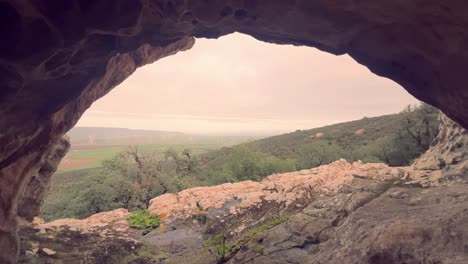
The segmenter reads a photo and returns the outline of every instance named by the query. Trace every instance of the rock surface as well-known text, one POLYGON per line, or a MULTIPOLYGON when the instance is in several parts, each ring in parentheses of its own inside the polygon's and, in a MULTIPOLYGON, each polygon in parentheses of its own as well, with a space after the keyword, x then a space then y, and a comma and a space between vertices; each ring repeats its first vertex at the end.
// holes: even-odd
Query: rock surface
POLYGON ((468 202, 467 183, 449 186, 435 187, 429 189, 400 187, 390 189, 384 193, 374 192, 352 192, 348 194, 351 198, 347 201, 341 198, 344 194, 336 194, 311 204, 293 218, 254 238, 241 249, 228 263, 368 263, 468 263, 466 251, 468 244, 468 202), (361 205, 353 209, 348 209, 351 204, 361 205))
POLYGON ((138 67, 191 47, 194 43, 193 36, 214 38, 236 31, 249 34, 260 40, 283 44, 306 45, 336 54, 348 54, 376 74, 387 77, 402 85, 406 90, 418 98, 438 107, 464 127, 468 127, 468 90, 466 86, 466 70, 468 66, 468 2, 460 0, 438 1, 373 0, 353 1, 298 0, 292 2, 280 0, 264 1, 200 1, 196 0, 180 1, 127 0, 109 1, 19 1, 8 0, 0 2, 1 40, 0 47, 0 150, 0 262, 6 263, 15 262, 17 205, 32 175, 40 169, 61 136, 75 124, 82 114, 91 104, 129 76, 138 67))
POLYGON ((52 222, 41 224, 36 226, 36 228, 41 229, 59 229, 65 227, 65 226, 72 230, 81 232, 82 233, 94 233, 98 232, 102 236, 108 236, 116 234, 123 236, 128 233, 128 223, 126 219, 131 214, 125 209, 121 208, 108 212, 104 212, 95 214, 85 219, 80 220, 68 218, 62 219, 57 220, 52 222))
POLYGON ((390 168, 383 164, 372 163, 364 164, 357 162, 351 164, 342 159, 328 165, 302 171, 272 175, 267 177, 260 182, 246 181, 235 183, 228 183, 211 187, 199 187, 187 189, 176 194, 164 194, 151 200, 149 210, 166 218, 189 219, 202 213, 219 217, 238 217, 250 212, 255 209, 260 209, 264 206, 273 207, 277 214, 292 208, 302 208, 308 203, 316 193, 334 193, 345 184, 349 184, 356 177, 370 178, 383 181, 398 177, 404 174, 402 169, 390 168))
POLYGON ((23 195, 20 200, 18 207, 18 216, 24 218, 29 222, 32 222, 35 216, 39 215, 42 203, 49 188, 51 178, 57 169, 60 162, 70 148, 70 142, 68 136, 63 136, 54 147, 50 155, 40 169, 30 180, 23 195))

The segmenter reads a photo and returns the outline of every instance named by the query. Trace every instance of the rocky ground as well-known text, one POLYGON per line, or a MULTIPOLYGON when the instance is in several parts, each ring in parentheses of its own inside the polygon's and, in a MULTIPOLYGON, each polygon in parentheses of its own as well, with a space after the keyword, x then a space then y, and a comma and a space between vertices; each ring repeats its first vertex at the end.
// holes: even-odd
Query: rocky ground
POLYGON ((126 220, 129 214, 124 208, 94 215, 84 220, 64 219, 45 224, 38 221, 20 231, 21 242, 20 263, 226 263, 458 263, 468 263, 468 179, 467 175, 468 145, 467 132, 447 119, 442 119, 443 127, 439 136, 429 151, 411 167, 392 168, 382 164, 349 163, 342 160, 313 169, 269 176, 259 183, 250 181, 209 187, 197 187, 174 194, 166 194, 152 199, 149 210, 160 215, 161 225, 155 230, 145 235, 129 227, 126 220))

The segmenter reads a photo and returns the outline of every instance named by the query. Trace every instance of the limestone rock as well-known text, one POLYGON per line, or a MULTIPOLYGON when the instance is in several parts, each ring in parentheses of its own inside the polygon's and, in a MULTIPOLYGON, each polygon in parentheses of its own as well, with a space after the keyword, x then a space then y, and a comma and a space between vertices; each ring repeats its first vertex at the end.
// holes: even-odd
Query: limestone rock
POLYGON ((293 218, 256 237, 236 254, 229 263, 299 263, 425 263, 466 263, 468 259, 465 252, 468 239, 468 214, 466 210, 468 201, 467 184, 435 187, 429 189, 419 188, 401 188, 391 189, 370 199, 366 199, 357 210, 348 211, 344 215, 339 209, 340 205, 332 202, 341 199, 336 194, 324 199, 325 207, 319 208, 314 202, 293 218), (393 199, 392 193, 405 193, 418 203, 412 203, 407 199, 393 199))
POLYGON ((260 182, 247 181, 236 183, 228 183, 211 187, 199 187, 187 189, 176 194, 164 194, 151 200, 149 210, 166 218, 178 218, 187 219, 202 213, 219 215, 228 214, 232 216, 244 214, 256 208, 260 208, 267 204, 279 212, 297 207, 302 207, 309 202, 315 193, 334 193, 344 185, 350 182, 357 176, 384 180, 393 178, 392 169, 383 164, 363 164, 358 162, 351 164, 342 159, 330 164, 311 169, 288 173, 276 174, 267 177, 260 182))
POLYGON ((83 233, 92 232, 98 233, 102 236, 112 235, 117 234, 127 234, 128 224, 127 219, 130 214, 126 209, 121 208, 112 211, 99 213, 93 215, 87 218, 82 220, 69 218, 61 219, 57 220, 37 226, 37 228, 52 229, 69 229, 83 233))
POLYGON ((356 135, 360 135, 364 134, 365 130, 366 129, 359 129, 354 132, 356 135))
POLYGON ((409 171, 408 176, 415 182, 426 185, 438 185, 447 181, 460 180, 465 180, 468 176, 468 131, 444 115, 441 115, 441 122, 438 136, 432 143, 428 151, 426 152, 411 165, 412 171, 409 171))

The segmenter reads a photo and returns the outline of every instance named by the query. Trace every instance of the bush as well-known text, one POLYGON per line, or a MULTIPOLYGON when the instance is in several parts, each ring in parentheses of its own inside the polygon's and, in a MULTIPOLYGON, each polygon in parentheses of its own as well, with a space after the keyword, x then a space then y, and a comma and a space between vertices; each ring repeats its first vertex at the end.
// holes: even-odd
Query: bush
POLYGON ((160 225, 160 220, 158 215, 156 214, 151 213, 147 210, 139 210, 141 211, 136 211, 132 213, 131 214, 128 218, 129 226, 132 227, 143 230, 143 234, 146 234, 150 232, 156 228, 160 225))

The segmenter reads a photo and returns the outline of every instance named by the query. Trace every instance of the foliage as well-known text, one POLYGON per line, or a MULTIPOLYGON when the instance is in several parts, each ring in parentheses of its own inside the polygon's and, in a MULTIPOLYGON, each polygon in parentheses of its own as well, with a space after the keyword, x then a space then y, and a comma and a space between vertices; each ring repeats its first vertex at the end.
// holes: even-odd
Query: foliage
MULTIPOLYGON (((399 166, 408 165, 428 148, 431 142, 438 133, 438 117, 439 111, 435 108, 426 104, 422 104, 418 106, 408 106, 401 113, 358 120, 309 130, 302 130, 258 140, 244 144, 247 148, 255 150, 268 157, 273 157, 279 160, 286 160, 296 162, 297 169, 306 169, 329 163, 340 158, 344 158, 351 162, 359 160, 366 162, 384 162, 392 166, 399 166), (354 133, 362 129, 365 133, 361 134, 354 133), (321 133, 322 137, 316 137, 316 133, 321 133)), ((210 152, 200 155, 200 159, 205 160, 204 171, 217 170, 218 174, 205 173, 209 184, 213 182, 220 183, 219 178, 225 178, 230 174, 223 171, 221 176, 219 172, 222 167, 232 159, 237 159, 239 146, 210 152)))
POLYGON ((317 140, 307 145, 302 149, 300 154, 297 160, 297 165, 298 169, 304 169, 311 168, 323 165, 328 164, 343 157, 344 155, 344 150, 340 146, 333 142, 321 140, 317 140))
POLYGON ((287 215, 283 216, 280 216, 269 221, 253 229, 246 233, 245 238, 248 240, 252 238, 258 234, 263 232, 276 226, 283 223, 292 218, 292 215, 287 215))
POLYGON ((140 210, 138 211, 132 212, 128 219, 129 226, 132 227, 143 230, 143 234, 146 234, 158 227, 160 224, 160 220, 158 215, 156 214, 151 213, 147 210, 140 210))
MULTIPOLYGON (((150 152, 140 152, 137 147, 129 147, 128 149, 120 153, 112 159, 103 162, 103 167, 84 171, 67 172, 72 175, 80 175, 79 179, 70 184, 63 184, 62 190, 52 194, 52 200, 48 196, 41 215, 46 221, 64 217, 83 218, 99 212, 112 210, 118 208, 125 208, 129 210, 142 210, 148 207, 150 199, 168 192, 176 192, 192 185, 191 179, 187 180, 189 174, 197 170, 198 162, 192 157, 190 167, 175 169, 174 160, 161 158, 157 154, 150 152)), ((184 150, 185 155, 190 155, 190 150, 184 150)))
POLYGON ((382 161, 393 166, 401 166, 410 164, 411 162, 428 149, 432 141, 436 136, 438 132, 438 118, 439 111, 433 107, 423 103, 420 107, 415 107, 409 106, 401 112, 402 120, 400 121, 400 125, 396 133, 392 135, 387 135, 375 141, 375 143, 370 151, 372 153, 382 161))
POLYGON ((205 176, 198 179, 208 185, 213 185, 228 182, 235 182, 249 180, 259 181, 266 176, 276 173, 292 171, 296 170, 295 161, 287 159, 282 159, 263 153, 259 150, 254 148, 247 144, 242 144, 233 148, 231 153, 219 157, 205 164, 202 168, 199 174, 205 176))
POLYGON ((238 244, 233 244, 228 242, 224 234, 216 234, 212 241, 211 239, 205 240, 204 244, 206 248, 217 256, 218 260, 224 261, 227 256, 232 254, 236 252, 240 249, 240 245, 238 244))
MULTIPOLYGON (((70 162, 60 164, 59 169, 60 172, 78 170, 101 167, 106 160, 109 160, 127 149, 126 145, 119 146, 99 145, 92 146, 92 148, 74 147, 72 141, 72 150, 67 155, 67 160, 70 162)), ((199 139, 192 143, 181 144, 176 142, 172 139, 168 139, 169 143, 147 144, 138 145, 138 148, 141 153, 154 153, 159 159, 163 159, 167 150, 170 149, 177 152, 181 152, 185 149, 191 149, 191 154, 199 154, 214 150, 227 145, 234 145, 247 140, 247 138, 238 137, 240 138, 222 138, 224 141, 209 138, 205 140, 199 139)))

